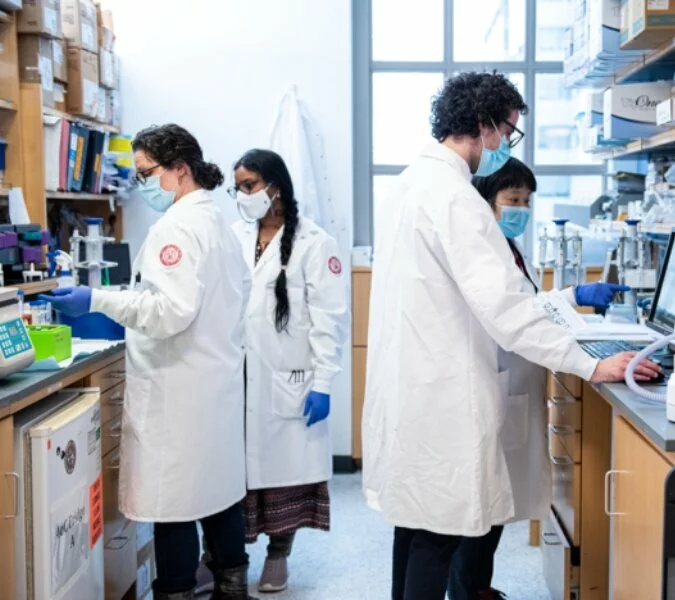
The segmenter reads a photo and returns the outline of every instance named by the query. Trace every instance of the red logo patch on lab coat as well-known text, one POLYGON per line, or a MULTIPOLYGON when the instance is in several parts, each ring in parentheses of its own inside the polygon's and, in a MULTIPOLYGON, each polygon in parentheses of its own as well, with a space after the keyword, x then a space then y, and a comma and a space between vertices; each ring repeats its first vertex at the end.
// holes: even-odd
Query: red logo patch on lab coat
POLYGON ((167 267, 171 267, 177 265, 182 259, 182 253, 181 249, 177 246, 173 244, 165 245, 160 252, 160 261, 163 265, 167 267))
POLYGON ((331 257, 328 262, 329 269, 333 274, 338 275, 342 273, 342 268, 341 261, 336 257, 331 257))

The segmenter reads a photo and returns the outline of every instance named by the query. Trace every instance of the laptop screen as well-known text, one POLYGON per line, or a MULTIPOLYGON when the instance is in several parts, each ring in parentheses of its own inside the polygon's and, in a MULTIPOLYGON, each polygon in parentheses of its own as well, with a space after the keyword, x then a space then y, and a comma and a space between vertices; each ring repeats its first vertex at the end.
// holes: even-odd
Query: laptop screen
POLYGON ((664 335, 668 335, 675 330, 675 261, 672 256, 675 239, 675 231, 671 234, 662 266, 657 287, 654 298, 651 311, 647 325, 653 329, 664 335))

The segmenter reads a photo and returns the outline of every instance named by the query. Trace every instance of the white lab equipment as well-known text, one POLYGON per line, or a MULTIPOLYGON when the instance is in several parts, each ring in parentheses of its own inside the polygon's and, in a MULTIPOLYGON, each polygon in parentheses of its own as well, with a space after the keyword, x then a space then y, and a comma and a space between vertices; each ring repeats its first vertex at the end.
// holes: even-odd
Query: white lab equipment
POLYGON ((0 379, 25 368, 32 364, 35 358, 35 352, 22 319, 20 304, 20 298, 15 288, 0 288, 0 379))
POLYGON ((103 260, 103 246, 105 243, 114 242, 115 238, 103 237, 101 233, 101 225, 104 219, 98 218, 87 218, 84 220, 87 225, 87 235, 82 237, 76 228, 70 241, 71 245, 71 256, 75 269, 88 270, 88 286, 94 289, 101 289, 101 271, 106 268, 116 267, 117 263, 103 260), (80 245, 83 241, 86 247, 84 260, 80 260, 80 245))
POLYGON ((582 247, 582 239, 578 232, 571 236, 566 235, 565 225, 569 221, 566 219, 557 219, 553 221, 556 227, 556 235, 550 236, 545 228, 539 239, 539 262, 542 273, 546 267, 552 266, 554 271, 554 281, 553 288, 558 289, 563 289, 567 287, 580 285, 581 281, 582 247), (550 247, 553 251, 551 258, 550 247))
POLYGON ((103 501, 101 463, 102 458, 100 396, 99 390, 68 390, 54 395, 15 415, 14 453, 15 459, 13 476, 16 484, 15 536, 16 552, 16 600, 104 600, 103 501))
POLYGON ((55 254, 54 259, 58 268, 59 272, 57 280, 58 286, 59 288, 76 286, 76 282, 74 274, 74 261, 71 255, 59 249, 55 254))
POLYGON ((602 281, 607 281, 610 267, 615 266, 617 270, 619 284, 629 286, 633 290, 624 293, 625 304, 634 306, 637 302, 639 292, 652 291, 656 288, 657 278, 657 273, 654 265, 652 243, 638 228, 640 221, 636 219, 630 219, 625 222, 625 229, 618 241, 617 249, 608 251, 603 271, 602 281))

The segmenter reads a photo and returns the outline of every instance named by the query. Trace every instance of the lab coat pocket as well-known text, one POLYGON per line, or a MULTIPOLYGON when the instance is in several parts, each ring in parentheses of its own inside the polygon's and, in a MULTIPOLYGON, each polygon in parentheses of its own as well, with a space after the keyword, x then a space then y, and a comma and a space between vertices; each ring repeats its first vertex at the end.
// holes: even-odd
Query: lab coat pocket
POLYGON ((514 450, 525 445, 528 437, 529 405, 529 394, 523 394, 521 395, 507 395, 505 398, 505 416, 500 436, 502 445, 504 451, 514 450))
POLYGON ((313 372, 305 370, 295 370, 293 371, 277 371, 273 373, 272 400, 273 412, 277 416, 283 419, 302 419, 306 399, 312 389, 313 381, 313 372))
POLYGON ((151 380, 138 377, 127 374, 126 379, 126 386, 123 416, 123 432, 132 435, 138 440, 145 430, 150 394, 151 380))

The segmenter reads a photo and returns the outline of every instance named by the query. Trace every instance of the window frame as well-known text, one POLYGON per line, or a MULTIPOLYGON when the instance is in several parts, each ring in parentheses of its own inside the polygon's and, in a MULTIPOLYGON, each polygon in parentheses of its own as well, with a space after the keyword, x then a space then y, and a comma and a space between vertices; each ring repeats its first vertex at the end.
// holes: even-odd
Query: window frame
MULTIPOLYGON (((352 0, 353 40, 353 96, 354 116, 353 120, 354 214, 354 246, 373 246, 373 177, 377 175, 397 175, 405 169, 406 165, 373 164, 373 132, 372 77, 375 72, 407 72, 412 73, 441 72, 446 77, 453 73, 474 70, 497 70, 504 73, 524 73, 525 99, 530 111, 524 118, 525 139, 520 143, 524 145, 523 161, 534 170, 536 176, 553 176, 596 175, 602 177, 605 172, 605 164, 581 165, 566 165, 560 164, 538 165, 534 163, 535 148, 536 98, 535 82, 537 74, 563 74, 563 63, 556 61, 536 61, 537 11, 537 0, 525 0, 525 59, 520 61, 486 62, 455 62, 453 58, 453 45, 452 41, 454 0, 444 0, 444 60, 437 62, 372 61, 372 0, 352 0)), ((534 223, 525 236, 526 249, 531 250, 534 231, 534 223)), ((604 190, 607 181, 603 178, 602 185, 604 190)))

